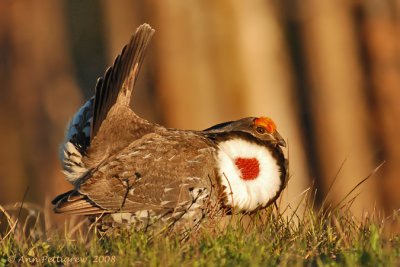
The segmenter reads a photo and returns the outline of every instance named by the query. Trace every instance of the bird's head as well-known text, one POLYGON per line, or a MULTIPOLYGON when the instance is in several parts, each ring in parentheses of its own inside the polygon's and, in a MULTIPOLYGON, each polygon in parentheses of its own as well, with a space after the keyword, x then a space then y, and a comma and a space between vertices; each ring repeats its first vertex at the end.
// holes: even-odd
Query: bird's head
POLYGON ((273 120, 267 117, 248 117, 235 121, 231 121, 215 125, 203 131, 212 134, 223 134, 245 133, 249 134, 259 141, 267 143, 272 145, 285 147, 286 143, 277 130, 276 125, 273 120))
POLYGON ((224 204, 228 206, 236 207, 244 211, 252 211, 269 205, 278 197, 285 186, 288 173, 288 162, 283 153, 282 148, 286 146, 286 142, 278 132, 276 125, 272 119, 265 117, 248 117, 239 120, 222 123, 214 126, 203 131, 209 138, 215 142, 218 148, 216 153, 218 169, 217 169, 220 179, 224 204))

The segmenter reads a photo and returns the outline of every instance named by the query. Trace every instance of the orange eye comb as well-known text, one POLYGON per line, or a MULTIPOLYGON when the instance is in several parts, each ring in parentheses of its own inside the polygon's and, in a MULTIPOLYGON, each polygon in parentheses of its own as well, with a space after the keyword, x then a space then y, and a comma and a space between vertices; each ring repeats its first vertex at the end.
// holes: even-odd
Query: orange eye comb
POLYGON ((267 117, 262 117, 258 118, 254 121, 255 125, 263 127, 270 133, 271 133, 275 132, 277 127, 276 126, 273 120, 267 117))

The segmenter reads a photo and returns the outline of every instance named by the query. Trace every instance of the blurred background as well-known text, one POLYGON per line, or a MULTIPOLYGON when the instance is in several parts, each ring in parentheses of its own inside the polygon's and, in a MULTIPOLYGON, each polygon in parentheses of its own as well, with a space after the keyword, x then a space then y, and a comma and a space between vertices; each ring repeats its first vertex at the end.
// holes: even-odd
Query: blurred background
MULTIPOLYGON (((102 1, 2 0, 0 7, 0 205, 5 206, 21 201, 27 193, 24 201, 52 214, 50 202, 56 195, 72 188, 63 178, 58 157, 58 148, 63 139, 66 124, 81 105, 94 94, 96 79, 101 76, 140 24, 147 22, 156 30, 135 89, 132 106, 135 112, 149 120, 171 127, 187 129, 203 129, 215 124, 248 116, 268 116, 274 119, 282 136, 288 140, 291 178, 287 189, 283 194, 283 201, 292 205, 301 199, 301 193, 313 184, 317 189, 316 200, 319 204, 326 198, 332 203, 337 203, 357 184, 383 162, 383 166, 357 190, 358 196, 350 209, 358 216, 366 211, 377 211, 387 216, 400 208, 400 51, 400 0, 272 0, 226 1, 196 0, 130 1, 126 0, 102 1), (330 186, 336 176, 336 181, 328 194, 330 186)), ((58 215, 51 217, 52 223, 61 222, 65 217, 58 215)))

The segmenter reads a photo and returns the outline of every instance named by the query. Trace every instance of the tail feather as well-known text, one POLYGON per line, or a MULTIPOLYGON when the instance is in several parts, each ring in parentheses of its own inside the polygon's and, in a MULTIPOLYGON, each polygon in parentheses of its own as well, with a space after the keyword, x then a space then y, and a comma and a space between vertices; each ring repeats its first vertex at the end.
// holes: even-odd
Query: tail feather
POLYGON ((83 157, 85 154, 87 149, 90 145, 90 134, 93 109, 94 97, 93 97, 85 103, 78 111, 68 125, 66 132, 66 136, 63 143, 60 147, 60 158, 62 165, 64 175, 68 181, 74 184, 89 171, 88 170, 83 162, 83 157))
POLYGON ((147 47, 154 33, 153 29, 147 24, 143 24, 137 30, 114 63, 106 72, 103 78, 99 78, 96 85, 95 95, 81 107, 67 127, 65 140, 60 148, 60 158, 64 175, 68 181, 74 185, 76 190, 60 195, 53 200, 55 212, 77 214, 96 214, 105 212, 102 208, 83 195, 78 192, 81 182, 89 177, 91 169, 96 167, 104 153, 112 153, 124 147, 131 141, 152 130, 155 126, 137 116, 129 107, 130 97, 147 47), (99 131, 102 124, 105 119, 114 122, 115 126, 108 124, 110 131, 99 131), (122 107, 115 112, 123 123, 113 121, 115 117, 108 115, 114 107, 122 107))
POLYGON ((57 213, 63 213, 81 215, 87 215, 104 213, 104 210, 92 202, 85 196, 81 194, 75 190, 72 190, 67 192, 56 197, 51 203, 55 205, 54 210, 57 213))
POLYGON ((110 109, 116 102, 118 98, 121 94, 125 96, 125 104, 129 105, 131 94, 141 65, 143 61, 146 49, 155 31, 147 24, 142 24, 137 30, 130 40, 129 44, 124 47, 120 55, 118 55, 114 62, 113 66, 109 67, 105 73, 104 78, 100 78, 96 86, 95 99, 93 113, 93 119, 91 127, 91 140, 96 135, 103 121, 107 116, 110 109), (132 79, 129 82, 129 86, 123 86, 130 77, 132 79))
POLYGON ((85 176, 89 169, 84 163, 83 159, 87 152, 88 147, 91 145, 91 140, 96 134, 107 115, 111 107, 117 102, 129 106, 130 98, 139 69, 143 61, 145 52, 154 32, 154 30, 147 24, 143 24, 137 30, 131 39, 128 45, 124 47, 120 55, 118 55, 112 66, 108 68, 103 78, 99 78, 96 85, 95 95, 81 107, 67 127, 65 140, 60 149, 60 157, 62 164, 64 175, 68 181, 75 185, 85 176))
POLYGON ((66 179, 71 183, 75 185, 89 172, 88 168, 85 165, 83 161, 83 154, 79 150, 79 146, 75 146, 72 142, 68 142, 62 145, 62 155, 61 159, 62 163, 63 173, 66 179))

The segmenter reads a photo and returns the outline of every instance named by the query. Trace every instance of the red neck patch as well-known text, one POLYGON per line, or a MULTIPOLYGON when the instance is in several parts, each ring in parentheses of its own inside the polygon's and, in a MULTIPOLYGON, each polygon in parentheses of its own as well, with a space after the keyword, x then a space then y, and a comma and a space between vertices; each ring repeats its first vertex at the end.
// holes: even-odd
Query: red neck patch
POLYGON ((235 160, 235 164, 239 169, 241 172, 241 178, 244 180, 253 180, 257 178, 259 174, 260 171, 259 164, 258 160, 255 158, 236 158, 235 160))

